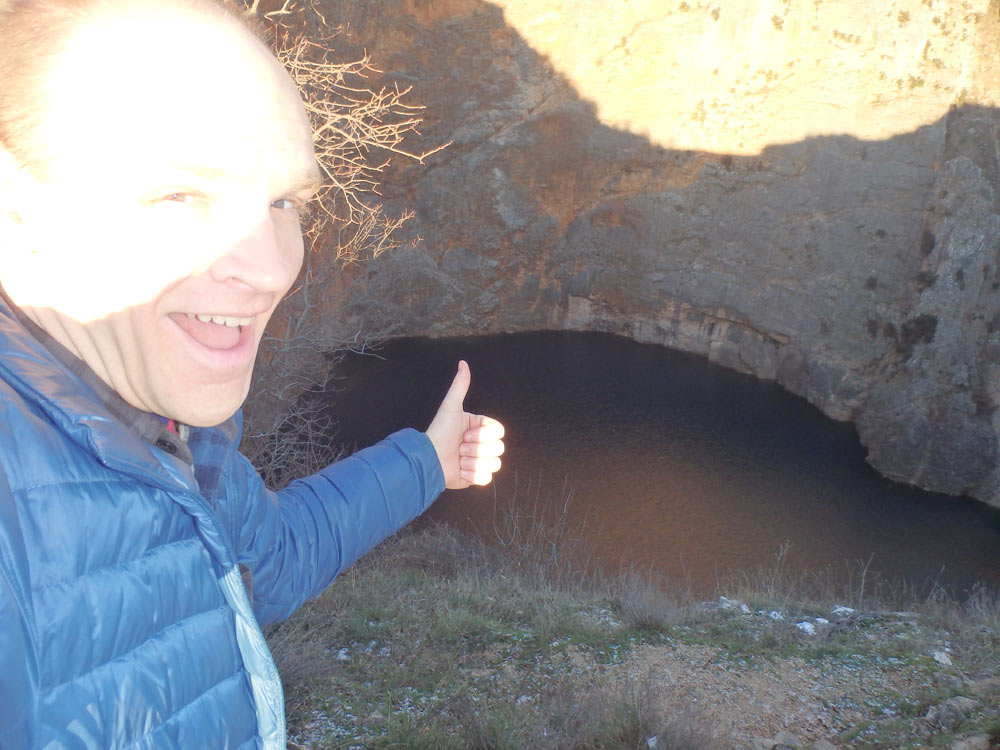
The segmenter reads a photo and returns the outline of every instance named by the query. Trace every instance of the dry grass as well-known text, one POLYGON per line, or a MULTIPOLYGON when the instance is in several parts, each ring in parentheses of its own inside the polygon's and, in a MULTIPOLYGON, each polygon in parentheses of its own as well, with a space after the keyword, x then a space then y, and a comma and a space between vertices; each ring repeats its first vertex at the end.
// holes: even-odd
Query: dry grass
POLYGON ((707 722, 684 711, 665 717, 653 704, 651 691, 627 678, 601 676, 629 650, 631 631, 609 615, 611 603, 589 588, 566 593, 566 579, 538 588, 538 568, 510 565, 504 552, 463 536, 448 526, 436 525, 421 531, 397 535, 338 579, 324 595, 286 623, 271 629, 268 638, 286 686, 290 717, 301 743, 315 747, 347 747, 360 736, 365 747, 632 748, 654 735, 674 738, 659 747, 713 748, 707 722), (324 694, 343 702, 331 711, 338 729, 310 737, 309 719, 325 701, 324 694))
POLYGON ((951 634, 950 646, 958 661, 977 665, 977 671, 983 674, 1000 675, 1000 592, 977 586, 965 601, 960 602, 940 590, 919 605, 919 609, 936 628, 951 634))
POLYGON ((565 486, 557 497, 544 492, 539 484, 523 483, 516 481, 509 497, 503 500, 495 497, 491 544, 503 552, 505 561, 520 578, 537 586, 550 586, 569 589, 594 588, 598 579, 598 571, 594 561, 593 549, 588 541, 587 514, 578 514, 573 504, 573 492, 565 486))
POLYGON ((789 544, 785 543, 776 552, 772 559, 748 569, 720 575, 716 585, 719 593, 751 603, 761 608, 781 609, 796 606, 809 606, 824 608, 837 604, 865 610, 882 610, 911 608, 937 590, 932 581, 923 591, 898 581, 889 580, 870 570, 871 559, 846 561, 842 569, 827 567, 819 569, 794 569, 788 562, 789 544))
MULTIPOLYGON (((788 618, 774 622, 765 614, 707 610, 653 574, 628 571, 614 578, 570 573, 570 562, 555 560, 559 553, 578 554, 578 539, 565 528, 530 529, 545 514, 522 511, 506 521, 500 507, 496 526, 509 532, 501 546, 470 538, 443 524, 395 536, 340 577, 322 597, 268 635, 286 684, 290 723, 297 742, 312 748, 642 748, 655 736, 658 748, 705 750, 731 746, 727 733, 747 716, 697 713, 676 686, 632 661, 634 653, 654 651, 683 654, 717 654, 718 668, 699 662, 676 673, 698 682, 705 668, 714 680, 727 671, 812 667, 818 674, 842 674, 844 697, 855 713, 874 699, 871 721, 845 736, 845 747, 914 747, 912 716, 961 688, 939 693, 937 675, 976 682, 981 700, 995 706, 1000 688, 983 682, 998 665, 1000 596, 984 590, 962 603, 939 594, 911 604, 919 611, 862 613, 816 637, 806 638, 794 628, 798 612, 828 610, 846 592, 817 585, 812 576, 790 572, 782 558, 739 578, 740 592, 726 591, 768 609, 782 603, 788 618), (914 683, 907 678, 876 695, 881 674, 897 668, 922 677, 914 683), (940 666, 929 655, 946 643, 956 666, 940 666), (802 603, 782 590, 783 582, 809 594, 811 600, 802 603), (885 719, 880 707, 898 705, 898 719, 885 719), (538 544, 536 550, 514 549, 514 539, 538 544), (555 580, 544 580, 546 564, 554 561, 555 580), (858 677, 872 670, 874 683, 858 677), (851 684, 864 696, 851 699, 851 684)), ((964 726, 968 732, 998 720, 987 706, 964 726)), ((886 599, 865 598, 882 605, 886 599)))
POLYGON ((696 617, 697 607, 695 600, 689 589, 678 590, 663 576, 652 570, 641 571, 630 567, 618 576, 604 580, 604 589, 608 598, 612 601, 624 624, 629 628, 642 631, 667 631, 672 626, 689 623, 696 617))
POLYGON ((613 748, 646 748, 650 737, 657 737, 656 748, 670 750, 707 750, 724 747, 716 738, 712 722, 688 705, 677 706, 667 715, 656 699, 657 687, 655 679, 648 676, 640 681, 602 678, 593 685, 583 688, 572 680, 556 682, 544 697, 541 714, 546 718, 545 735, 552 747, 585 750, 601 750, 613 748))

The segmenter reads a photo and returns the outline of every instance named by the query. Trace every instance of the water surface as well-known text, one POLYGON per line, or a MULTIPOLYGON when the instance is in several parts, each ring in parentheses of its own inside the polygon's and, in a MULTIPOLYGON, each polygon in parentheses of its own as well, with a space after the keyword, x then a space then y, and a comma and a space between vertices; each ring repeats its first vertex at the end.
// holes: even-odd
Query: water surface
POLYGON ((831 421, 806 402, 773 384, 726 370, 695 356, 599 333, 547 332, 457 339, 410 339, 391 342, 374 357, 353 355, 339 367, 332 391, 324 396, 339 425, 336 440, 364 446, 403 426, 426 427, 449 383, 458 358, 469 360, 474 378, 466 409, 496 416, 508 427, 507 454, 494 488, 445 493, 427 515, 492 536, 495 498, 503 504, 516 495, 521 503, 558 505, 570 491, 574 518, 586 517, 588 534, 603 565, 613 569, 621 562, 649 565, 708 594, 721 573, 770 563, 786 543, 789 566, 846 573, 860 560, 882 575, 920 587, 932 581, 960 592, 979 580, 1000 589, 1000 512, 976 501, 924 492, 886 480, 868 466, 852 425, 831 421))

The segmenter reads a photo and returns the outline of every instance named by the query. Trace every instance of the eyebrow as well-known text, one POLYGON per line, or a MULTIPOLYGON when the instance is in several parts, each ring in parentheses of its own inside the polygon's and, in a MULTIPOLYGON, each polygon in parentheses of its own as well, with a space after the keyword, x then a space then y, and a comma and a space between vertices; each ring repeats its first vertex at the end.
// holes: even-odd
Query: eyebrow
POLYGON ((199 166, 177 165, 175 169, 195 175, 206 179, 217 180, 224 178, 226 174, 224 170, 219 168, 199 166))
MULTIPOLYGON (((314 164, 305 176, 295 182, 284 192, 293 193, 309 192, 311 194, 317 192, 323 183, 322 174, 318 165, 314 164)), ((179 165, 175 169, 206 179, 215 181, 226 179, 230 176, 226 170, 214 167, 179 165)))
POLYGON ((311 170, 309 175, 296 183, 290 188, 288 192, 297 193, 303 193, 307 192, 311 194, 316 193, 323 183, 320 173, 318 169, 311 170))

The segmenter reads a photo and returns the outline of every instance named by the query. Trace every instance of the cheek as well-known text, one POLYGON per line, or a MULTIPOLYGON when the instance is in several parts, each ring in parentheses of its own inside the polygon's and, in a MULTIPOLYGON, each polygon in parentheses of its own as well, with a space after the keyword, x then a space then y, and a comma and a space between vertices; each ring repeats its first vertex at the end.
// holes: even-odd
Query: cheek
POLYGON ((135 252, 120 258, 123 266, 146 276, 151 288, 163 289, 181 279, 195 274, 218 254, 222 245, 211 223, 189 211, 175 210, 168 206, 163 210, 148 209, 137 213, 128 231, 129 237, 140 238, 135 245, 135 252))
POLYGON ((285 291, 290 288, 300 273, 304 259, 304 243, 299 222, 296 218, 295 222, 289 221, 279 228, 279 240, 281 244, 282 254, 287 266, 288 280, 285 291))
POLYGON ((98 216, 92 211, 64 211, 59 222, 35 222, 28 231, 31 250, 24 263, 21 304, 51 308, 76 321, 85 323, 152 302, 169 286, 190 273, 203 249, 195 234, 182 227, 149 221, 148 213, 130 214, 124 211, 112 216, 98 216))

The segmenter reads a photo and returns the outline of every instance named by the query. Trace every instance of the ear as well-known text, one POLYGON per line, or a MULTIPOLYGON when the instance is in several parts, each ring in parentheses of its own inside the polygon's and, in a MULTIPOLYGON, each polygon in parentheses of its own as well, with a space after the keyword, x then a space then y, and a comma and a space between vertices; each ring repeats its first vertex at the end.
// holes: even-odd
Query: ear
POLYGON ((31 251, 27 239, 27 235, 22 217, 24 201, 26 197, 26 182, 31 176, 15 157, 0 143, 0 279, 6 286, 13 281, 15 268, 25 255, 29 255, 31 251))
POLYGON ((7 148, 0 144, 0 223, 13 219, 19 223, 17 185, 21 182, 23 169, 18 161, 7 148))

